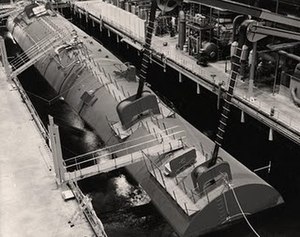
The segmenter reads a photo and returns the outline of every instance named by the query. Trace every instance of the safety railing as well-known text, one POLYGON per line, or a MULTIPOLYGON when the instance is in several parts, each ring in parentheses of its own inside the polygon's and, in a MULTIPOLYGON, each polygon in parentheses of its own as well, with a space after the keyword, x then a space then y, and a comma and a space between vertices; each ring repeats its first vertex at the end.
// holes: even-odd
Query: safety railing
POLYGON ((142 151, 150 155, 154 155, 154 156, 166 153, 175 150, 182 148, 183 145, 179 139, 175 141, 171 141, 167 143, 163 142, 163 143, 155 145, 152 144, 147 147, 143 147, 137 150, 133 151, 127 153, 125 149, 118 151, 119 152, 126 152, 117 158, 114 154, 116 153, 111 153, 105 154, 101 156, 96 157, 87 161, 76 163, 72 166, 77 168, 79 168, 71 172, 66 172, 64 176, 65 176, 65 180, 69 180, 73 179, 77 180, 92 176, 100 173, 107 172, 141 161, 143 157, 142 151), (94 164, 85 168, 81 167, 84 163, 93 161, 94 164))
POLYGON ((10 61, 10 65, 12 66, 13 71, 17 70, 19 68, 23 65, 28 62, 37 55, 42 52, 43 54, 48 48, 48 47, 52 45, 54 41, 58 40, 57 39, 56 35, 52 36, 53 35, 48 35, 45 37, 40 41, 33 45, 14 59, 10 61))
POLYGON ((184 131, 177 131, 164 136, 156 137, 155 138, 155 134, 148 134, 130 141, 128 141, 111 146, 81 155, 67 159, 68 160, 63 161, 63 165, 67 172, 65 176, 69 179, 82 177, 88 175, 89 177, 91 173, 98 173, 105 172, 137 162, 141 160, 142 156, 141 151, 143 150, 150 154, 156 155, 159 153, 164 153, 184 146, 183 139, 184 141, 184 131), (177 140, 171 139, 175 135, 181 138, 177 140))
MULTIPOLYGON (((204 69, 198 65, 197 66, 196 60, 187 56, 182 58, 183 53, 175 49, 171 49, 169 48, 162 50, 161 42, 155 42, 155 39, 152 45, 153 50, 152 58, 155 56, 161 58, 167 58, 164 60, 170 60, 174 63, 178 64, 195 75, 207 80, 210 83, 216 86, 221 82, 224 82, 223 87, 226 88, 228 87, 228 79, 229 75, 224 73, 211 73, 206 69, 204 69)), ((268 93, 268 98, 265 103, 260 97, 248 102, 252 105, 257 109, 257 112, 262 112, 283 123, 287 126, 292 128, 299 132, 300 132, 300 120, 297 116, 293 116, 289 114, 297 114, 296 104, 294 110, 289 113, 286 107, 282 110, 276 106, 280 103, 280 99, 275 98, 272 98, 271 94, 256 87, 255 90, 257 94, 264 94, 268 93), (270 115, 272 109, 274 109, 274 115, 270 115)), ((234 92, 235 95, 241 98, 246 98, 244 90, 239 90, 240 83, 237 83, 236 89, 234 92)), ((226 66, 224 70, 230 71, 230 67, 226 66)), ((294 77, 292 75, 286 74, 290 77, 294 77)), ((160 65, 163 67, 165 65, 160 65)), ((157 63, 160 64, 160 62, 157 63)))
POLYGON ((90 14, 98 18, 102 25, 102 21, 106 23, 110 26, 116 29, 117 31, 126 35, 133 39, 134 39, 143 44, 145 40, 145 21, 139 18, 135 15, 122 9, 116 7, 108 3, 100 1, 95 10, 93 6, 94 2, 75 3, 74 9, 79 12, 80 16, 82 14, 88 17, 87 14, 90 14), (100 10, 100 15, 99 13, 100 10))
MULTIPOLYGON (((136 150, 140 150, 146 148, 152 147, 154 142, 167 146, 170 146, 163 141, 167 139, 171 138, 175 135, 183 135, 185 131, 177 131, 164 136, 157 136, 156 134, 152 133, 127 141, 110 146, 80 155, 64 160, 64 166, 67 168, 71 168, 73 167, 80 168, 80 165, 92 161, 96 161, 104 157, 111 157, 116 156, 120 154, 124 154, 128 155, 132 149, 136 150), (146 141, 140 141, 146 139, 146 141), (133 146, 132 143, 136 143, 133 146), (69 165, 68 163, 74 163, 69 165)), ((180 143, 184 143, 181 140, 180 143)))
POLYGON ((186 194, 185 192, 183 195, 183 190, 177 187, 178 186, 173 187, 169 185, 164 176, 164 170, 163 172, 157 164, 157 163, 152 160, 151 159, 147 154, 143 153, 143 155, 144 161, 148 171, 166 191, 166 194, 168 194, 170 198, 174 200, 177 205, 188 215, 191 215, 199 210, 193 201, 186 194), (182 196, 185 195, 185 197, 182 196))
POLYGON ((21 13, 19 12, 23 11, 23 4, 21 3, 15 3, 13 4, 5 4, 7 5, 3 4, 3 6, 1 3, 0 10, 0 19, 5 18, 11 15, 21 13))
MULTIPOLYGON (((160 162, 148 156, 147 154, 143 153, 144 162, 149 172, 158 182, 166 191, 173 200, 184 210, 187 215, 191 215, 198 211, 207 204, 208 204, 215 199, 217 195, 210 195, 210 191, 219 187, 219 194, 223 194, 227 190, 224 182, 224 178, 227 179, 226 174, 220 174, 220 176, 212 186, 206 186, 203 191, 199 191, 198 187, 191 189, 186 183, 187 174, 186 176, 179 175, 177 174, 173 177, 165 177, 163 168, 162 164, 159 165, 160 162), (197 202, 201 199, 203 204, 197 206, 197 202)), ((195 167, 194 163, 193 165, 194 169, 195 167)))
MULTIPOLYGON (((270 118, 281 123, 286 126, 293 129, 299 133, 300 133, 300 116, 297 106, 293 104, 292 100, 282 95, 276 94, 272 96, 269 92, 267 98, 260 98, 260 95, 266 94, 267 92, 260 89, 257 86, 254 91, 257 96, 252 99, 247 98, 244 91, 237 89, 234 94, 239 97, 243 99, 249 105, 254 107, 257 113, 261 113, 270 118)), ((293 75, 287 75, 292 76, 293 75)))
POLYGON ((175 47, 167 46, 163 46, 163 42, 160 40, 155 40, 158 38, 154 38, 152 45, 152 59, 158 58, 163 63, 156 62, 165 68, 168 61, 169 61, 180 66, 189 72, 196 76, 200 77, 207 82, 213 85, 218 85, 219 83, 224 81, 226 85, 228 76, 224 73, 216 73, 215 69, 205 69, 197 64, 197 60, 190 56, 185 55, 182 51, 177 50, 175 47))
POLYGON ((94 59, 88 55, 87 66, 96 78, 101 85, 105 86, 106 90, 114 97, 117 102, 121 102, 123 100, 128 96, 128 91, 127 94, 126 94, 124 89, 111 74, 106 72, 104 68, 98 63, 96 63, 94 59))

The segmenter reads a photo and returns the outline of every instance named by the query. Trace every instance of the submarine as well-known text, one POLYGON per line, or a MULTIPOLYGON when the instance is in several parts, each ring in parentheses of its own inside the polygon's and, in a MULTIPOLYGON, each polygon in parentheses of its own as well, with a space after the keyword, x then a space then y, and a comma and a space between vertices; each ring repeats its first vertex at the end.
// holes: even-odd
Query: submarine
MULTIPOLYGON (((116 159, 120 156, 127 154, 145 151, 144 157, 142 161, 126 166, 127 170, 145 190, 158 210, 174 229, 179 236, 186 237, 196 236, 220 229, 254 214, 276 206, 284 202, 279 192, 225 151, 220 148, 216 161, 211 165, 211 156, 215 143, 201 133, 177 113, 167 106, 145 85, 139 93, 141 79, 136 76, 134 67, 123 63, 94 39, 57 13, 51 10, 50 6, 34 2, 11 14, 6 22, 8 30, 30 60, 36 58, 35 67, 56 92, 61 97, 93 128, 96 133, 104 142, 106 147, 114 147, 119 145, 118 152, 108 159, 116 159), (37 48, 45 53, 40 58, 32 51, 37 48)), ((12 71, 17 70, 12 64, 12 71)))

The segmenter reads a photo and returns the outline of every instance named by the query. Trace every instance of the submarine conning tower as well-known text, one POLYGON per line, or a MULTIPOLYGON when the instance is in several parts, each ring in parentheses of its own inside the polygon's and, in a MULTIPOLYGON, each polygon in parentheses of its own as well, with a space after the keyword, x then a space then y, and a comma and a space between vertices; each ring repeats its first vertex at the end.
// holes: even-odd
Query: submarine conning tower
MULTIPOLYGON (((282 198, 276 190, 230 155, 221 148, 216 166, 203 170, 201 165, 208 161, 207 157, 212 151, 213 142, 206 137, 180 116, 170 109, 147 87, 138 100, 134 99, 138 84, 132 77, 127 77, 128 67, 122 63, 111 53, 96 41, 61 16, 42 6, 35 3, 28 5, 25 9, 11 16, 7 22, 7 26, 16 41, 21 47, 25 53, 35 46, 43 47, 43 42, 55 35, 55 44, 48 46, 44 57, 36 62, 35 66, 60 97, 64 97, 66 102, 90 125, 104 142, 106 146, 119 145, 111 159, 116 159, 126 154, 133 153, 144 150, 143 161, 125 167, 141 185, 150 197, 155 206, 180 236, 195 236, 224 227, 236 220, 277 205, 283 202, 282 198)), ((29 54, 29 58, 34 56, 29 54)))

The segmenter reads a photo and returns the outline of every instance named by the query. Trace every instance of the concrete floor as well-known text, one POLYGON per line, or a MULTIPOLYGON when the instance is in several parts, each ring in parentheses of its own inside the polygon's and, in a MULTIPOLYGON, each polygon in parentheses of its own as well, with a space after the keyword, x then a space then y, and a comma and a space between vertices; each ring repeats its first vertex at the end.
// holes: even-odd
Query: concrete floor
POLYGON ((83 215, 75 222, 75 226, 72 229, 67 223, 79 206, 75 200, 63 201, 61 194, 61 189, 56 186, 53 169, 49 170, 52 166, 53 168, 51 154, 48 149, 19 94, 6 79, 3 68, 0 65, 0 171, 0 237, 25 237, 58 236, 62 237, 69 236, 78 236, 82 237, 93 236, 92 230, 83 215))

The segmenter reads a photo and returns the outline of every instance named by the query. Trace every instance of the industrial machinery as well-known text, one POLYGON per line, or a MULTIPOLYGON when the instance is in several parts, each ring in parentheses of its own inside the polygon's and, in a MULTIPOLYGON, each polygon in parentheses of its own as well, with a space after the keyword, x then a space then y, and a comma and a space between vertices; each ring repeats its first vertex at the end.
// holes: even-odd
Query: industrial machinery
MULTIPOLYGON (((213 142, 206 137, 181 117, 161 102, 157 96, 145 85, 149 61, 151 41, 156 8, 156 3, 152 4, 143 53, 142 66, 139 76, 139 82, 133 81, 132 70, 121 64, 117 58, 96 41, 61 16, 37 3, 31 3, 16 14, 12 14, 8 19, 7 26, 16 41, 24 51, 27 58, 38 70, 59 95, 89 124, 106 145, 105 158, 116 161, 120 158, 141 156, 143 161, 125 167, 141 185, 151 198, 153 203, 178 234, 180 236, 198 236, 204 233, 223 228, 237 220, 283 203, 281 195, 271 186, 223 150, 219 150, 219 142, 217 149, 216 156, 209 157, 212 151, 213 142), (126 76, 125 70, 130 70, 130 76, 126 76), (119 66, 114 63, 109 64, 110 61, 117 61, 119 66), (201 143, 209 145, 204 147, 201 143)), ((74 171, 68 175, 76 174, 73 178, 85 178, 82 172, 88 171, 89 167, 82 161, 73 165, 74 171), (82 173, 78 177, 75 172, 82 173)), ((16 75, 16 71, 22 66, 22 60, 15 58, 12 70, 12 75, 16 75)), ((164 9, 169 9, 170 5, 164 9)))
MULTIPOLYGON (((300 39, 300 33, 295 30, 299 30, 300 18, 290 18, 286 16, 259 8, 229 0, 230 1, 212 0, 188 0, 189 3, 198 3, 228 10, 247 15, 250 15, 257 19, 264 20, 266 21, 258 23, 256 20, 244 20, 247 17, 239 16, 235 19, 233 27, 233 34, 239 27, 238 34, 238 41, 232 43, 231 47, 232 67, 230 77, 229 88, 226 94, 225 101, 221 114, 220 122, 218 127, 218 131, 216 135, 214 151, 211 160, 207 163, 207 167, 205 164, 201 165, 201 170, 203 171, 207 168, 213 167, 217 164, 219 148, 221 146, 225 132, 226 132, 227 120, 230 113, 230 106, 236 81, 239 74, 244 74, 245 68, 245 62, 248 61, 249 53, 249 48, 252 48, 252 51, 249 62, 250 68, 249 89, 251 92, 255 76, 255 70, 257 69, 261 72, 264 70, 268 70, 268 66, 264 65, 267 64, 261 60, 260 64, 256 67, 257 62, 256 58, 257 52, 257 41, 261 40, 268 36, 272 36, 287 39, 299 41, 300 39), (275 23, 280 24, 281 28, 272 27, 275 23), (293 28, 290 30, 287 28, 293 28)), ((291 96, 295 104, 299 106, 299 92, 300 82, 299 78, 292 76, 290 82, 290 88, 291 96)), ((298 60, 300 58, 295 55, 289 54, 283 51, 280 52, 281 46, 276 47, 271 51, 279 51, 279 54, 298 60)), ((198 63, 203 65, 207 65, 207 60, 205 59, 198 63)), ((298 75, 298 70, 296 66, 294 73, 294 75, 298 75)), ((205 53, 201 52, 202 56, 205 53)), ((270 64, 273 62, 269 60, 270 64)))

